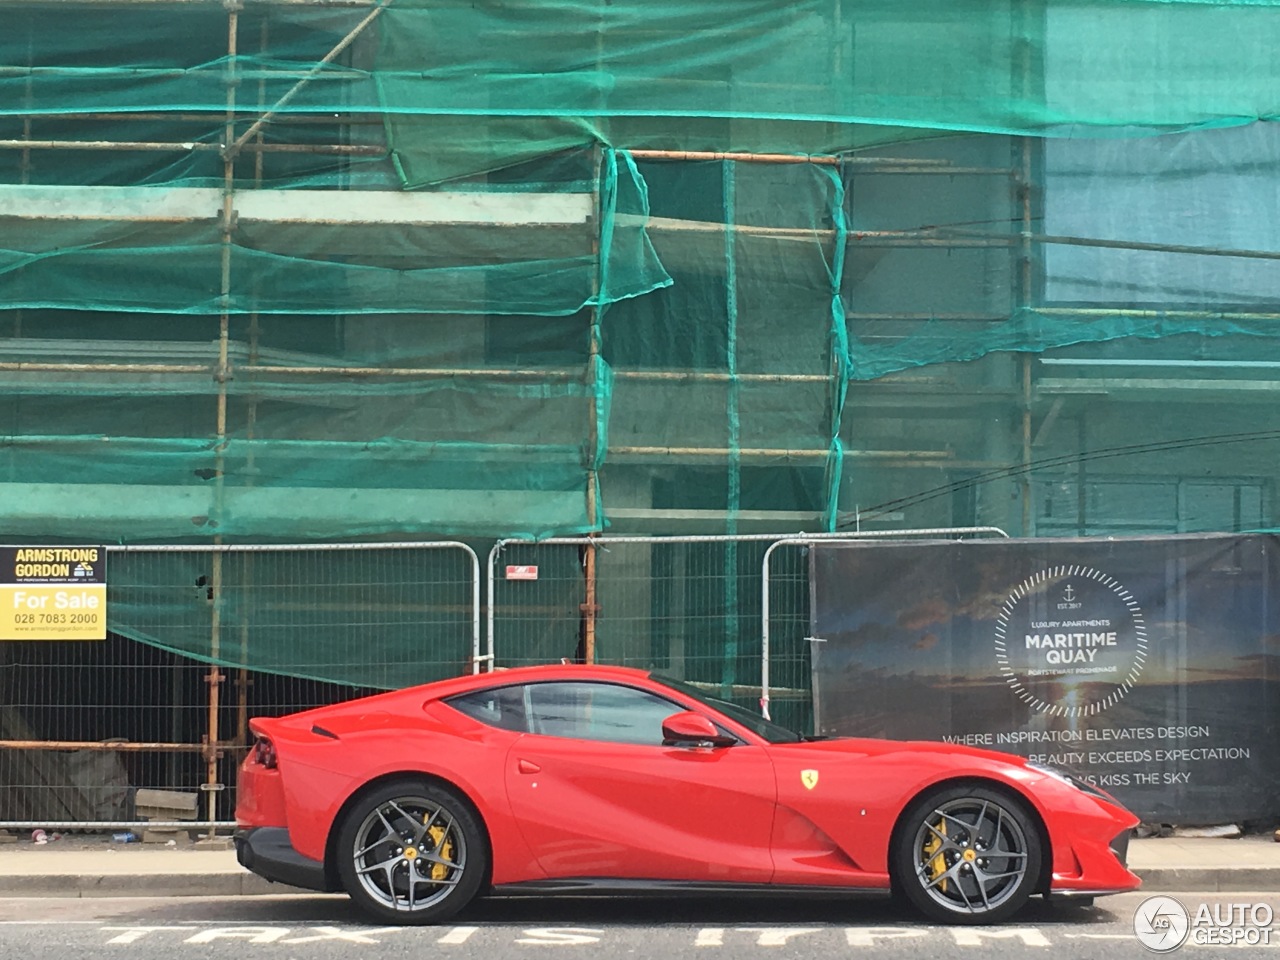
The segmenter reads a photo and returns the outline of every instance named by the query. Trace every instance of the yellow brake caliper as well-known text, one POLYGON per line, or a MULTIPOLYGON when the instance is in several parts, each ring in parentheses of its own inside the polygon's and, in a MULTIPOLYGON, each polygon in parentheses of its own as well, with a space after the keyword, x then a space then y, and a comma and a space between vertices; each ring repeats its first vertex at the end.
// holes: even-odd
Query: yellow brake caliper
MULTIPOLYGON (((450 840, 441 845, 441 841, 445 836, 446 832, 443 826, 437 825, 429 828, 427 832, 431 839, 433 846, 440 846, 440 857, 445 860, 452 861, 453 853, 453 842, 450 840)), ((437 863, 432 865, 429 878, 434 881, 441 881, 446 880, 449 868, 442 864, 437 863)))
MULTIPOLYGON (((932 857, 928 865, 929 874, 928 878, 931 883, 946 871, 945 858, 939 851, 942 846, 942 836, 946 836, 946 826, 945 819, 941 818, 936 828, 937 834, 931 832, 929 840, 922 845, 922 852, 926 858, 932 857)), ((945 894, 947 881, 943 879, 938 886, 945 894)))

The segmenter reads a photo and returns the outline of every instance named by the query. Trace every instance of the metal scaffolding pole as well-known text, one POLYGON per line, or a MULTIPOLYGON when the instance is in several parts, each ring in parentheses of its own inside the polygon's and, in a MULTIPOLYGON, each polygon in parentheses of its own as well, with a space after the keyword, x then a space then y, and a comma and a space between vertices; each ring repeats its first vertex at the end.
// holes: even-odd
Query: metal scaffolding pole
POLYGON ((287 92, 281 97, 273 107, 264 114, 233 142, 228 140, 227 154, 233 157, 282 109, 296 96, 299 91, 354 42, 359 36, 394 0, 379 0, 378 5, 350 31, 287 92))
MULTIPOLYGON (((600 421, 598 368, 600 361, 600 331, 604 309, 600 301, 604 282, 604 237, 597 233, 592 238, 593 273, 592 278, 592 303, 589 320, 587 365, 585 375, 589 389, 588 435, 586 449, 589 462, 586 479, 586 503, 588 528, 594 533, 599 523, 598 487, 599 481, 598 467, 599 439, 598 426, 600 421)), ((582 655, 584 663, 595 663, 596 626, 599 609, 597 599, 596 546, 590 541, 581 548, 584 579, 584 598, 580 608, 582 655)), ((596 175, 593 204, 596 223, 602 231, 608 220, 603 209, 601 179, 604 175, 605 150, 597 145, 595 149, 595 165, 596 175)), ((617 159, 609 154, 611 163, 617 159)))
MULTIPOLYGON (((169 6, 178 7, 185 6, 226 7, 226 0, 75 0, 76 5, 95 6, 169 6)), ((376 4, 378 0, 237 0, 240 7, 249 6, 284 6, 325 8, 326 7, 370 7, 376 4)), ((0 7, 9 6, 32 6, 32 0, 0 0, 0 7)))
MULTIPOLYGON (((24 139, 0 139, 0 149, 21 149, 25 156, 33 150, 71 150, 117 152, 223 152, 223 144, 201 142, 70 140, 38 140, 24 139)), ((253 143, 243 146, 242 152, 305 154, 379 157, 386 155, 386 150, 378 146, 329 144, 275 144, 253 143)))
MULTIPOLYGON (((1017 260, 1018 278, 1015 285, 1017 301, 1016 308, 1019 312, 1033 302, 1032 246, 1029 238, 1033 221, 1032 198, 1032 143, 1029 137, 1018 138, 1019 164, 1016 191, 1020 208, 1022 243, 1017 260)), ((1021 389, 1021 428, 1020 433, 1022 470, 1018 479, 1021 502, 1021 530, 1023 536, 1032 536, 1033 515, 1031 471, 1032 455, 1032 357, 1024 352, 1019 358, 1021 389)))
MULTIPOLYGON (((217 384, 214 516, 220 520, 222 515, 227 434, 227 396, 231 286, 231 256, 235 225, 234 184, 235 154, 228 149, 223 154, 224 179, 220 226, 221 275, 218 362, 215 377, 217 384)), ((209 700, 206 763, 207 818, 211 824, 216 821, 217 797, 222 785, 218 767, 221 757, 219 719, 221 685, 225 678, 217 663, 221 653, 221 612, 223 585, 222 552, 215 550, 211 562, 211 585, 212 605, 210 613, 211 664, 207 678, 209 700)), ((228 67, 226 99, 225 143, 229 144, 234 137, 237 78, 235 72, 238 38, 238 2, 228 4, 228 67)), ((215 547, 222 544, 221 534, 214 536, 215 547)), ((208 840, 213 841, 216 831, 211 825, 208 840)))
MULTIPOLYGON (((236 744, 247 748, 249 735, 248 718, 248 697, 251 680, 248 668, 249 623, 242 619, 239 634, 240 647, 239 668, 236 673, 237 708, 236 744)), ((254 188, 261 188, 264 171, 264 131, 260 128, 253 143, 246 146, 254 150, 254 188)), ((248 366, 251 370, 259 361, 259 314, 256 309, 250 315, 248 366)), ((249 397, 246 413, 246 436, 251 442, 256 436, 258 406, 258 396, 254 394, 249 397)), ((240 566, 242 590, 249 588, 254 571, 254 555, 248 554, 240 566)), ((250 443, 246 459, 246 484, 253 485, 256 475, 256 446, 250 443)), ((264 18, 259 31, 259 53, 266 58, 269 39, 269 21, 264 18)), ((266 78, 260 78, 257 85, 258 113, 262 112, 266 105, 266 78)), ((258 284, 255 276, 253 304, 258 304, 258 284)))
POLYGON ((638 148, 626 151, 635 159, 647 160, 695 162, 729 161, 733 162, 788 165, 808 164, 837 167, 859 167, 861 172, 874 173, 942 175, 979 175, 1008 176, 1009 170, 1004 168, 956 166, 944 159, 873 157, 846 155, 696 151, 681 151, 638 148))

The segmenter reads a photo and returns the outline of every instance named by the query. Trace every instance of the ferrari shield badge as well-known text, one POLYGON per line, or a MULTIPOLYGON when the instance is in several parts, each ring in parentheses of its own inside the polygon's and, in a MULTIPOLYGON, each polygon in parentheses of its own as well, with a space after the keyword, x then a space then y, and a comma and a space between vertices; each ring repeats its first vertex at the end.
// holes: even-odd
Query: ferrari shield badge
POLYGON ((819 771, 812 769, 805 769, 800 772, 801 782, 806 789, 811 790, 815 788, 819 779, 819 771))

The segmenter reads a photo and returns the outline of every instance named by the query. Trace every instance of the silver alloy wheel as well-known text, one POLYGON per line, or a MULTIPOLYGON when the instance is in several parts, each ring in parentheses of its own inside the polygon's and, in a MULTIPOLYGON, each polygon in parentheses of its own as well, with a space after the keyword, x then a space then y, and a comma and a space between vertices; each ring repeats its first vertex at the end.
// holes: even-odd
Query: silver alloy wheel
POLYGON ((373 900, 392 910, 414 912, 427 909, 443 900, 460 881, 466 868, 467 846, 463 832, 451 814, 439 804, 421 796, 402 796, 377 804, 356 829, 352 850, 354 872, 361 886, 373 900))
POLYGON ((1018 819, 996 801, 980 797, 953 799, 933 808, 924 818, 916 832, 912 846, 916 879, 929 897, 948 911, 975 914, 986 914, 1002 905, 1018 891, 1028 870, 1028 841, 1018 819))

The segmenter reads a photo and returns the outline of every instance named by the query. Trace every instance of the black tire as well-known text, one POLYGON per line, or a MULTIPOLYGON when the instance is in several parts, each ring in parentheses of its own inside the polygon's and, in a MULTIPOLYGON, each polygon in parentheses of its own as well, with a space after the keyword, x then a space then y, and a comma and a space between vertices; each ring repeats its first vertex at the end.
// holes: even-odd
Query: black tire
POLYGON ((890 871, 894 886, 917 909, 932 920, 955 924, 988 924, 1002 922, 1023 907, 1038 885, 1043 857, 1041 836, 1024 803, 1004 792, 976 784, 963 784, 926 794, 910 806, 901 821, 890 854, 890 871))
POLYGON ((437 923, 454 915, 475 897, 487 872, 489 857, 487 837, 471 806, 452 790, 425 780, 403 779, 381 785, 358 799, 342 820, 336 842, 337 869, 344 889, 363 912, 381 922, 408 925, 437 923))

